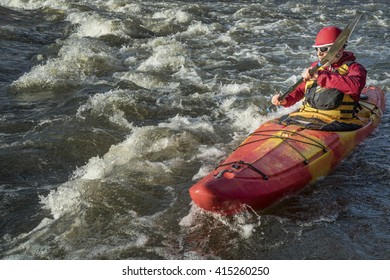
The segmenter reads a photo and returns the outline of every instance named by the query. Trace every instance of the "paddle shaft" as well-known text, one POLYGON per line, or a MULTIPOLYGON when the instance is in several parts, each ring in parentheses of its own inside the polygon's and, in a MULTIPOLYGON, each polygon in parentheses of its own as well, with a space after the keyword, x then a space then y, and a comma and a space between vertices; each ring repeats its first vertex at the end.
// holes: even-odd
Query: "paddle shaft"
MULTIPOLYGON (((284 93, 280 96, 279 97, 279 101, 281 101, 283 100, 303 82, 303 77, 302 77, 293 85, 284 93)), ((310 69, 309 72, 310 75, 313 75, 320 67, 321 66, 317 65, 316 66, 310 69)), ((276 108, 276 105, 272 104, 267 108, 267 112, 269 112, 274 108, 276 108)))

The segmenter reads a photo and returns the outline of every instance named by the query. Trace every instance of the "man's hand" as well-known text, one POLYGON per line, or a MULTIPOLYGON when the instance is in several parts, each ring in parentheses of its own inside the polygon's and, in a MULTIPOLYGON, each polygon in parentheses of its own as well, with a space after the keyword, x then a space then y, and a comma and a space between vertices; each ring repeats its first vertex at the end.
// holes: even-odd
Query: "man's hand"
POLYGON ((311 71, 312 67, 310 67, 306 69, 301 73, 302 77, 305 82, 312 80, 316 80, 318 77, 318 70, 314 71, 314 73, 310 74, 310 69, 311 71))
POLYGON ((288 102, 285 99, 281 100, 279 100, 280 96, 280 94, 276 94, 272 97, 271 102, 272 104, 276 106, 282 106, 286 104, 288 102))

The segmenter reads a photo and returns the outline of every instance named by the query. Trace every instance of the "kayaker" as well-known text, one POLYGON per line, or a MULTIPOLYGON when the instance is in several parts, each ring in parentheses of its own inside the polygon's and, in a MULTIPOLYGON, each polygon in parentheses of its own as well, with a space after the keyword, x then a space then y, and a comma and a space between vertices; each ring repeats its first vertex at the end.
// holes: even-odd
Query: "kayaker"
MULTIPOLYGON (((275 94, 272 98, 272 104, 279 106, 289 107, 304 98, 303 107, 299 110, 302 112, 312 112, 322 114, 328 116, 335 121, 336 126, 327 123, 317 126, 321 129, 326 130, 352 130, 360 127, 358 118, 356 119, 355 114, 359 106, 360 94, 366 83, 366 79, 367 71, 361 64, 357 63, 355 55, 351 52, 345 50, 346 45, 340 50, 330 65, 322 66, 310 76, 309 71, 312 67, 317 65, 321 59, 325 56, 334 42, 342 31, 339 27, 331 26, 321 28, 316 37, 314 47, 318 57, 319 61, 312 63, 311 67, 304 70, 302 74, 304 81, 283 100, 279 100, 280 94, 275 94), (339 129, 341 121, 343 128, 339 129)), ((288 115, 281 118, 281 121, 287 121, 289 125, 295 120, 288 115)))

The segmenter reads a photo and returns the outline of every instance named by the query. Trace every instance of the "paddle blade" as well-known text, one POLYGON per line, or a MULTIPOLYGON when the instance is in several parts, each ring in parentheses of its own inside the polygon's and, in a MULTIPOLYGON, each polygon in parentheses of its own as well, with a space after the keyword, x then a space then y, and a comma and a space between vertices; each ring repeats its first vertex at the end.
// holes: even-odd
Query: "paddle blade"
POLYGON ((363 14, 359 13, 358 13, 354 20, 351 21, 343 30, 339 35, 324 58, 320 61, 321 65, 326 65, 324 64, 329 63, 331 64, 333 60, 339 52, 347 42, 351 34, 355 28, 358 22, 361 18, 363 14))
POLYGON ((263 116, 276 111, 277 109, 277 107, 275 105, 271 104, 270 106, 266 107, 265 104, 262 104, 258 109, 258 113, 263 116))

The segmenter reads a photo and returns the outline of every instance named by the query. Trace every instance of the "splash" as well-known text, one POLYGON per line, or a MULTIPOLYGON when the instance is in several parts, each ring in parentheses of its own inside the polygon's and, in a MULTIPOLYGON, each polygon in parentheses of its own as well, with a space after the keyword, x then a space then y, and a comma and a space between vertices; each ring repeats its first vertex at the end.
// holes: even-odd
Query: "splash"
POLYGON ((83 39, 68 39, 61 48, 56 58, 50 58, 44 63, 33 67, 31 71, 25 74, 13 83, 12 86, 19 89, 24 89, 26 88, 40 90, 45 89, 55 89, 93 83, 97 81, 97 76, 103 76, 119 68, 119 63, 109 48, 105 45, 92 39, 85 38, 83 39))
POLYGON ((184 64, 186 60, 185 56, 184 56, 186 52, 182 44, 174 40, 167 42, 166 41, 162 42, 161 39, 157 39, 154 41, 152 41, 150 45, 154 46, 152 55, 148 59, 141 63, 137 70, 142 72, 161 72, 168 71, 168 73, 174 73, 178 71, 184 64))
POLYGON ((128 129, 132 129, 133 127, 132 123, 129 123, 123 110, 119 109, 121 107, 128 107, 136 109, 136 105, 134 99, 134 94, 133 94, 126 90, 111 90, 107 92, 95 94, 94 96, 90 97, 87 103, 79 107, 77 114, 78 118, 85 119, 87 113, 91 114, 95 117, 104 116, 111 122, 121 127, 128 129))
POLYGON ((244 211, 231 217, 228 217, 205 211, 201 209, 192 203, 191 208, 187 216, 183 217, 179 223, 180 226, 189 230, 198 229, 204 225, 208 227, 210 224, 210 218, 212 221, 213 227, 218 227, 216 224, 222 225, 227 228, 230 233, 235 233, 239 234, 240 238, 244 239, 248 239, 252 237, 253 233, 256 232, 256 228, 262 227, 261 217, 254 213, 248 211, 244 211))

